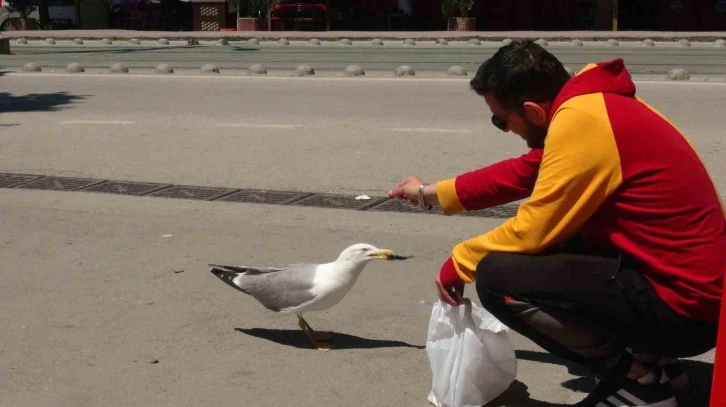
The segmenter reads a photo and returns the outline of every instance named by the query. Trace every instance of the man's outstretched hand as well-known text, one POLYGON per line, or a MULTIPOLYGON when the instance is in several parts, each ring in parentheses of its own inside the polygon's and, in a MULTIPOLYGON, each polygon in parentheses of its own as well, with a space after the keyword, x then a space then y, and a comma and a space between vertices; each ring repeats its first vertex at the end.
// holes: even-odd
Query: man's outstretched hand
POLYGON ((424 183, 418 176, 409 176, 402 181, 394 188, 387 192, 388 198, 400 198, 409 201, 413 205, 420 205, 419 200, 418 189, 424 183))
MULTIPOLYGON (((415 206, 421 206, 418 190, 424 183, 418 176, 409 176, 398 184, 397 186, 387 193, 388 198, 397 198, 406 200, 415 206)), ((437 195, 436 184, 426 185, 423 191, 424 199, 424 206, 439 206, 438 196, 437 195)))

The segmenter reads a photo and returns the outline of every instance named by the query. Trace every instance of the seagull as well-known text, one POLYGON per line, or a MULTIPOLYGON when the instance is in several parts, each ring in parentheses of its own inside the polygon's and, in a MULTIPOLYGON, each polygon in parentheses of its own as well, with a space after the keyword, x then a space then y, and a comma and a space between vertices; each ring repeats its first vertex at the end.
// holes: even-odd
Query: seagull
POLYGON ((399 255, 388 249, 381 249, 366 243, 358 243, 345 248, 335 261, 322 264, 298 263, 269 267, 256 267, 209 264, 211 273, 233 288, 253 297, 267 309, 276 312, 297 314, 299 325, 315 348, 324 351, 331 349, 332 332, 315 332, 303 317, 303 312, 322 311, 337 305, 348 293, 367 264, 373 260, 404 260, 412 257, 399 255))

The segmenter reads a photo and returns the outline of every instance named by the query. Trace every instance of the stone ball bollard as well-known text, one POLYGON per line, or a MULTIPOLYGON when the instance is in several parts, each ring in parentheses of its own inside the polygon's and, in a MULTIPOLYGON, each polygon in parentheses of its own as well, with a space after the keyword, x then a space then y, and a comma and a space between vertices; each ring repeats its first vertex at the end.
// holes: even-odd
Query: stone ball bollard
POLYGON ((724 39, 719 39, 717 40, 716 40, 714 45, 717 47, 726 47, 726 40, 724 39))
POLYGON ((605 43, 609 46, 619 46, 619 42, 617 40, 613 39, 610 39, 605 43))
POLYGON ((468 72, 462 66, 456 65, 455 66, 451 66, 447 71, 447 76, 467 76, 468 72))
POLYGON ((537 40, 536 39, 535 43, 543 47, 547 47, 548 46, 548 42, 545 39, 541 38, 537 40))
POLYGON ((289 40, 283 38, 278 40, 278 45, 285 46, 291 45, 290 44, 289 40))
POLYGON ((667 79, 670 80, 676 81, 683 80, 688 80, 690 77, 689 73, 684 69, 680 68, 674 68, 669 71, 667 75, 667 79))
POLYGON ((416 44, 415 40, 409 38, 404 40, 403 43, 404 46, 415 46, 416 44))
POLYGON ((584 44, 582 40, 578 39, 574 39, 571 41, 571 45, 576 46, 584 46, 584 44))
POLYGON ((52 38, 46 38, 44 41, 44 43, 48 45, 52 45, 56 44, 56 41, 52 38))
POLYGON ((509 45, 513 43, 513 40, 508 38, 507 38, 503 40, 502 41, 502 45, 505 46, 509 45))
POLYGON ((267 72, 266 67, 260 64, 254 64, 250 66, 249 66, 247 71, 249 75, 262 75, 267 74, 267 72))
POLYGON ((643 42, 644 45, 647 46, 651 47, 655 46, 655 42, 651 39, 645 39, 643 42))
POLYGON ((357 65, 351 65, 346 68, 344 73, 346 77, 351 77, 364 76, 365 74, 364 70, 359 66, 357 65))
POLYGON ((679 45, 685 47, 690 47, 691 45, 690 41, 687 39, 682 39, 678 41, 678 43, 679 45))
POLYGON ((218 68, 213 64, 206 64, 201 67, 201 72, 207 74, 219 74, 220 72, 218 68))
POLYGON ((436 42, 436 44, 440 46, 444 46, 448 45, 448 41, 445 39, 437 39, 436 42))
POLYGON ((259 45, 259 40, 256 38, 252 38, 247 41, 248 45, 255 45, 255 46, 259 45))
POLYGON ((125 73, 129 73, 129 70, 124 64, 120 63, 115 63, 110 66, 109 72, 116 74, 125 73))
POLYGON ((129 40, 130 44, 135 45, 140 45, 140 40, 136 38, 133 38, 129 40))
POLYGON ((383 40, 376 38, 371 41, 371 44, 375 46, 383 46, 384 44, 383 40))
POLYGON ((22 71, 25 72, 41 72, 41 68, 35 63, 30 62, 23 65, 22 71))
POLYGON ((27 45, 28 43, 27 39, 23 38, 20 38, 16 40, 16 44, 21 45, 27 45))
POLYGON ((196 46, 200 45, 199 40, 195 38, 192 38, 187 40, 187 46, 196 46))
POLYGON ((75 63, 71 63, 67 66, 66 71, 69 73, 81 73, 86 72, 84 68, 81 64, 73 62, 75 63))
POLYGON ((170 43, 168 39, 164 38, 161 38, 157 40, 157 44, 160 45, 169 45, 170 43))
POLYGON ((219 46, 227 46, 229 43, 227 39, 223 38, 220 39, 216 41, 218 42, 216 44, 219 46))
POLYGON ((319 46, 321 45, 321 41, 318 39, 317 39, 313 38, 315 39, 311 39, 308 41, 308 45, 313 46, 319 46))
POLYGON ((105 38, 100 41, 102 45, 112 45, 112 41, 110 39, 106 38, 105 38))
POLYGON ((404 65, 397 67, 394 72, 394 75, 400 77, 411 76, 415 76, 415 72, 413 68, 409 66, 405 65, 404 65))
POLYGON ((481 41, 477 39, 470 39, 467 43, 468 46, 479 46, 481 45, 481 41))
POLYGON ((174 72, 173 68, 168 64, 164 63, 160 63, 162 64, 159 64, 155 67, 154 72, 156 74, 173 74, 174 72))
POLYGON ((78 45, 83 45, 84 43, 84 41, 80 38, 77 38, 73 39, 73 44, 78 45))
POLYGON ((313 68, 306 64, 302 64, 297 67, 294 74, 296 76, 308 76, 315 75, 315 72, 313 68))
POLYGON ((339 45, 342 46, 348 46, 352 45, 352 41, 349 39, 344 39, 346 38, 339 40, 339 45))

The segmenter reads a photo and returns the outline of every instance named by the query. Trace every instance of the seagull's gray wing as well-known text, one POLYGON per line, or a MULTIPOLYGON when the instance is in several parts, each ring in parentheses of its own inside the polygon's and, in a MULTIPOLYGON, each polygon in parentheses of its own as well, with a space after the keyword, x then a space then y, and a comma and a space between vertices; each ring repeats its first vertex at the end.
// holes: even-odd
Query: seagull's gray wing
POLYGON ((278 312, 297 307, 315 299, 312 291, 317 264, 300 263, 281 266, 264 268, 232 266, 212 266, 211 272, 227 284, 255 298, 266 308, 278 312))
POLYGON ((295 265, 289 265, 274 267, 260 267, 238 266, 210 264, 211 267, 221 269, 232 272, 237 273, 243 273, 254 274, 267 273, 279 271, 286 269, 295 265))

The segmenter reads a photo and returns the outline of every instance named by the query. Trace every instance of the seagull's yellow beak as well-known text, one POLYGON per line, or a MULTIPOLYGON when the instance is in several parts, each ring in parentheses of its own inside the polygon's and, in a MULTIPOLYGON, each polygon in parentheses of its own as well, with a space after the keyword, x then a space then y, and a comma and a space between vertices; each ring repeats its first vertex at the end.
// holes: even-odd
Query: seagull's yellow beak
POLYGON ((388 249, 381 249, 371 255, 373 258, 381 260, 404 260, 409 258, 412 256, 404 256, 396 254, 392 250, 388 249))

